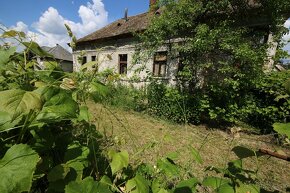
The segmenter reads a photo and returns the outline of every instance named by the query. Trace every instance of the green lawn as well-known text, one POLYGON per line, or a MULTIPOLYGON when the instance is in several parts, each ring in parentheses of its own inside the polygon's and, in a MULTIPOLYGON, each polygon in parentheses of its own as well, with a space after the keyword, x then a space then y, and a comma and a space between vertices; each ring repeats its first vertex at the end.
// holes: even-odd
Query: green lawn
MULTIPOLYGON (((177 163, 181 165, 185 168, 184 175, 186 175, 186 169, 199 178, 203 177, 207 174, 203 171, 208 166, 226 167, 228 161, 238 159, 231 150, 234 146, 241 145, 257 150, 260 148, 275 150, 282 149, 276 145, 273 136, 269 135, 252 135, 244 133, 234 134, 230 132, 204 127, 206 126, 182 125, 174 124, 167 121, 161 120, 145 114, 113 108, 91 103, 90 110, 93 116, 92 119, 96 125, 98 130, 102 132, 106 136, 113 139, 113 142, 107 144, 112 148, 129 150, 130 160, 133 165, 143 162, 155 164, 157 159, 167 155, 172 152, 176 152, 177 157, 177 163), (203 164, 199 164, 194 161, 190 152, 190 146, 198 149, 203 160, 203 164)), ((286 188, 290 188, 290 163, 273 157, 263 156, 258 159, 259 165, 259 170, 258 177, 261 183, 261 186, 269 190, 276 190, 282 192, 286 192, 286 188)), ((246 158, 244 164, 246 168, 256 169, 255 158, 246 158)), ((290 151, 284 148, 283 151, 289 155, 290 151)))

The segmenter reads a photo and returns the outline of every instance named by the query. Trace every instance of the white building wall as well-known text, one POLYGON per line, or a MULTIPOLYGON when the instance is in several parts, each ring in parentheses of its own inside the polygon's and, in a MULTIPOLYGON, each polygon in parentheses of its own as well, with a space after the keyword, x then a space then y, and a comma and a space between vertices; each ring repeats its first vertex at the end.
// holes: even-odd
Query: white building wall
MULTIPOLYGON (((82 54, 87 57, 87 62, 90 62, 92 56, 96 56, 96 60, 98 60, 98 72, 101 72, 107 69, 112 69, 115 73, 119 73, 119 54, 127 54, 127 75, 120 75, 121 82, 127 83, 132 83, 138 87, 145 85, 148 80, 148 76, 150 76, 153 71, 153 57, 148 59, 144 63, 140 64, 133 64, 133 58, 135 51, 135 46, 134 42, 125 41, 117 43, 113 46, 105 46, 100 48, 94 49, 87 49, 84 51, 75 51, 73 54, 74 67, 74 71, 80 71, 82 65, 78 59, 82 54), (130 80, 136 79, 137 76, 140 81, 134 83, 130 80)), ((166 76, 164 77, 156 77, 154 78, 164 80, 173 86, 175 83, 175 76, 177 72, 177 61, 169 60, 169 57, 167 57, 166 76)), ((166 48, 161 48, 160 51, 166 50, 166 48)))

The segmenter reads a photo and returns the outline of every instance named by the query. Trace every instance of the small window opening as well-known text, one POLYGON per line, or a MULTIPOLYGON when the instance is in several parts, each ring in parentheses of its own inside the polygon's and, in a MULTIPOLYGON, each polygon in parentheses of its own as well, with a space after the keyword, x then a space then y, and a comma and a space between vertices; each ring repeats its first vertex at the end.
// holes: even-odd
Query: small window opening
POLYGON ((127 61, 128 57, 127 54, 119 54, 119 73, 122 74, 127 74, 127 61))
POLYGON ((181 52, 179 53, 178 62, 178 73, 183 71, 185 66, 185 53, 181 52))
MULTIPOLYGON (((94 62, 96 61, 96 56, 91 56, 91 61, 94 62)), ((93 70, 94 69, 98 66, 97 65, 95 62, 92 66, 93 70)))
POLYGON ((167 57, 167 52, 165 51, 161 52, 159 52, 155 53, 154 57, 153 66, 153 76, 162 77, 166 75, 166 71, 167 57))
POLYGON ((88 57, 84 56, 82 58, 82 63, 81 64, 83 65, 87 63, 87 58, 88 57))

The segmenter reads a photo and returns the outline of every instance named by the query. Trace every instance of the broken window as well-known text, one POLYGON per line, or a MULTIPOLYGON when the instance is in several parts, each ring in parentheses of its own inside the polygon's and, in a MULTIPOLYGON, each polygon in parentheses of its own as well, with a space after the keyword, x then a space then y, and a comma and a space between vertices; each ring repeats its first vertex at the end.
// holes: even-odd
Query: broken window
POLYGON ((97 69, 95 68, 98 67, 96 61, 95 63, 96 59, 96 56, 91 56, 91 61, 94 62, 95 62, 92 66, 93 69, 97 69))
POLYGON ((119 54, 119 73, 122 74, 127 74, 127 61, 128 57, 127 54, 119 54))
POLYGON ((183 71, 185 66, 185 57, 186 59, 185 54, 184 52, 180 52, 178 58, 178 67, 177 71, 178 73, 183 71))
POLYGON ((165 51, 161 52, 159 52, 155 53, 154 57, 153 66, 153 75, 156 76, 161 77, 166 75, 166 71, 167 57, 167 52, 165 51))
POLYGON ((84 56, 82 58, 81 64, 83 65, 87 63, 87 58, 88 57, 84 56))

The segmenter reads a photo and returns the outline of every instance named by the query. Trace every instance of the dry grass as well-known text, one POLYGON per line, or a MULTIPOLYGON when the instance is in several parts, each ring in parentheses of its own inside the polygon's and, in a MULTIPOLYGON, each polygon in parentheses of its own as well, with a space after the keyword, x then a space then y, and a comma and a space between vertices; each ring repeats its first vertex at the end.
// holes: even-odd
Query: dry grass
MULTIPOLYGON (((188 171, 193 172, 196 177, 201 178, 205 176, 204 168, 208 166, 226 167, 228 161, 238 159, 231 150, 234 146, 239 145, 245 146, 255 150, 262 148, 276 150, 281 148, 275 145, 271 136, 259 136, 240 133, 238 137, 224 131, 206 128, 205 126, 179 125, 156 119, 150 116, 131 111, 124 111, 119 109, 103 107, 101 104, 89 104, 93 116, 93 120, 97 126, 97 128, 107 136, 112 137, 118 149, 125 149, 129 151, 132 164, 136 164, 143 162, 155 164, 158 158, 165 156, 171 152, 178 152, 178 162, 185 167, 188 171), (199 150, 204 164, 198 164, 192 160, 190 150, 191 146, 199 150)), ((280 192, 286 192, 286 189, 290 187, 290 166, 289 162, 266 156, 259 157, 259 164, 260 168, 258 176, 263 187, 270 190, 276 190, 280 192)), ((252 168, 253 171, 256 168, 255 159, 248 157, 245 161, 245 167, 252 168)), ((289 155, 289 149, 282 150, 289 155)))

